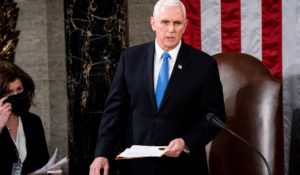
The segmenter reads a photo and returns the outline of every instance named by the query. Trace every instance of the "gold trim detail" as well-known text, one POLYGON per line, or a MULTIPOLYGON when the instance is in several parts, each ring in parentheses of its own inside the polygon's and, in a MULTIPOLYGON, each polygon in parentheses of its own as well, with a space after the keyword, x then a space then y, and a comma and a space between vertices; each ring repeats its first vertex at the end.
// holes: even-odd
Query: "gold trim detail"
POLYGON ((15 7, 18 5, 12 0, 0 0, 0 60, 8 60, 13 62, 15 53, 16 46, 18 42, 18 38, 20 31, 15 31, 16 27, 19 9, 19 8, 15 7))

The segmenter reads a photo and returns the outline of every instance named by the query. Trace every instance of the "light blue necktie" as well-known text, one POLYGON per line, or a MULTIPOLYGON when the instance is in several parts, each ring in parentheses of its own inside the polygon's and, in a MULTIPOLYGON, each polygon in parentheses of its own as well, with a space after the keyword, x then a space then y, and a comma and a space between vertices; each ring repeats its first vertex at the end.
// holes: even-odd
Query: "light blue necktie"
POLYGON ((164 52, 162 55, 163 63, 162 63, 158 78, 157 82, 156 93, 156 102, 158 109, 160 105, 164 95, 168 82, 168 73, 169 71, 168 60, 170 56, 168 52, 164 52))

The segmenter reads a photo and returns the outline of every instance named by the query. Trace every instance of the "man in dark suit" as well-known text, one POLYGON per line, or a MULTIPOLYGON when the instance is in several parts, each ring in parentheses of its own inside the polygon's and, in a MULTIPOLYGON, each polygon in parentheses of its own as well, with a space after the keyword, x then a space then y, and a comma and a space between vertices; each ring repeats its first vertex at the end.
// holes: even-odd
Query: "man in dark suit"
POLYGON ((198 174, 204 175, 208 174, 205 150, 205 145, 217 135, 219 129, 210 124, 206 119, 206 115, 211 112, 216 114, 225 122, 225 114, 222 87, 216 62, 211 56, 184 43, 181 39, 187 25, 185 6, 178 0, 160 0, 155 4, 153 15, 150 20, 152 28, 156 33, 155 41, 126 49, 121 55, 117 70, 109 93, 100 127, 96 149, 96 157, 90 167, 90 175, 99 175, 102 168, 104 175, 108 175, 109 163, 113 158, 113 150, 122 135, 127 146, 136 145, 167 145, 164 156, 159 158, 145 158, 120 161, 122 165, 121 173, 131 175, 185 175, 198 174), (164 84, 167 78, 167 85, 164 84))

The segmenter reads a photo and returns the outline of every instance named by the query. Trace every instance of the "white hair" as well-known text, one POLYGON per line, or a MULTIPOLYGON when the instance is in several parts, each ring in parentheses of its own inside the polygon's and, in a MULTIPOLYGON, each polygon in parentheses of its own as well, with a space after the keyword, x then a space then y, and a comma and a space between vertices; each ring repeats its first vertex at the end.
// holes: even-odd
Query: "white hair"
POLYGON ((185 19, 186 17, 186 9, 183 3, 179 0, 158 0, 154 7, 153 13, 153 17, 155 17, 155 18, 159 16, 160 10, 162 7, 171 6, 176 6, 180 7, 183 13, 185 19))

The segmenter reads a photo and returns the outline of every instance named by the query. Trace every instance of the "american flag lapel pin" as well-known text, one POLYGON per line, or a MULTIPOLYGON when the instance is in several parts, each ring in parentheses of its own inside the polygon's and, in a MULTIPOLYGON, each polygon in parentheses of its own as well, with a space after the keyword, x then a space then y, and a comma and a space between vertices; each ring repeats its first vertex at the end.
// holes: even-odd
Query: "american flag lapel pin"
POLYGON ((183 66, 180 64, 179 63, 177 67, 181 70, 182 70, 183 66))

